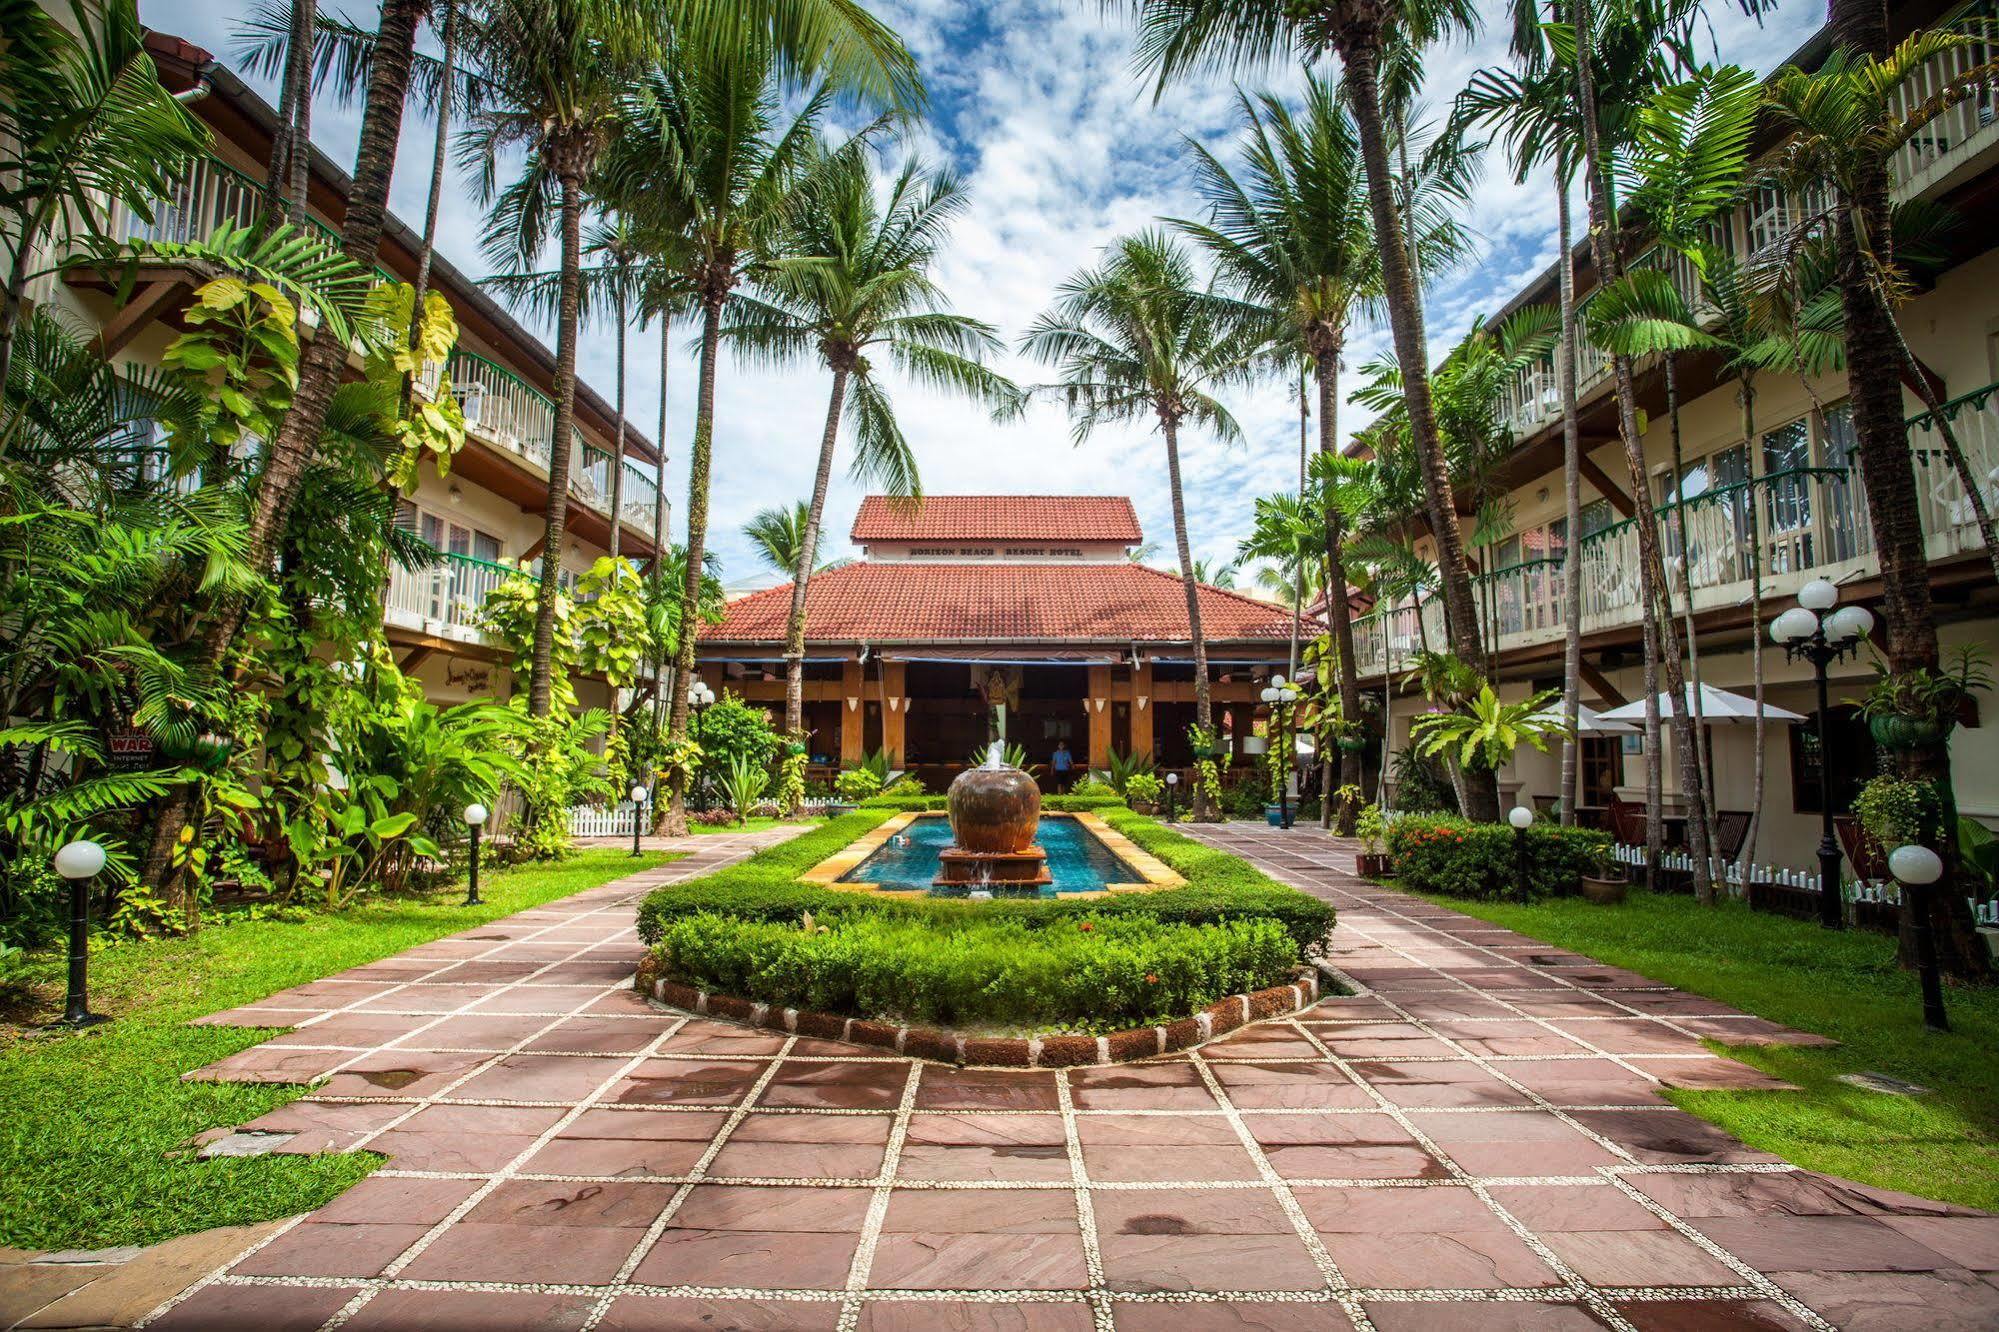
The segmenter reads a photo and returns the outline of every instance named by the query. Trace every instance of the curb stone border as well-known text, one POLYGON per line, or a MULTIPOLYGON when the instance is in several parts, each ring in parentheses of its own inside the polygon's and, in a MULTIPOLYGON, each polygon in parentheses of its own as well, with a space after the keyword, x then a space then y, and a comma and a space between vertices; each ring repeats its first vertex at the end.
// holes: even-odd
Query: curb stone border
POLYGON ((1301 969, 1291 983, 1225 997, 1192 1015, 1169 1023, 1095 1036, 976 1037, 934 1028, 905 1026, 811 1011, 776 1007, 655 977, 650 957, 635 978, 635 989, 662 1003, 695 1014, 796 1035, 872 1047, 915 1058, 962 1066, 1008 1068, 1051 1068, 1108 1065, 1146 1059, 1195 1047, 1253 1022, 1304 1010, 1321 999, 1321 983, 1316 969, 1301 969))

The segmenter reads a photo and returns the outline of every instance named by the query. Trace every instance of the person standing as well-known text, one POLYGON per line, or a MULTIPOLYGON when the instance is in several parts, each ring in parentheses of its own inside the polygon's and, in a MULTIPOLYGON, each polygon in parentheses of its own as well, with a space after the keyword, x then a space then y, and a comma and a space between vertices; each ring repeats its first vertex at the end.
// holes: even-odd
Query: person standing
POLYGON ((1066 740, 1058 740, 1057 746, 1052 756, 1051 763, 1057 794, 1067 792, 1074 766, 1073 756, 1067 745, 1066 740))

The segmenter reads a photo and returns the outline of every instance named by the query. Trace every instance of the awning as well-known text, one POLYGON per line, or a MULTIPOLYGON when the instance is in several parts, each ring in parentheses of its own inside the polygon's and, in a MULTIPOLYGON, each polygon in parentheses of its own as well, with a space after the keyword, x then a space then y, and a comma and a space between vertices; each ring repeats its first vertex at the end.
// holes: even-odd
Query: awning
POLYGON ((882 661, 930 663, 958 663, 988 665, 1040 665, 1061 666, 1118 664, 1124 657, 1113 651, 1079 649, 1021 648, 1023 649, 925 647, 908 649, 886 648, 877 649, 874 655, 882 661))

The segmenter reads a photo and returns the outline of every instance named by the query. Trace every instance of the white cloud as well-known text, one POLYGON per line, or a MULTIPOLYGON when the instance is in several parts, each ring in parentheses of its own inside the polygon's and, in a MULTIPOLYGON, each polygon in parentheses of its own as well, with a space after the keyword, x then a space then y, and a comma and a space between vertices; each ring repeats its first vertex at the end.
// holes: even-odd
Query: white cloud
MULTIPOLYGON (((1018 0, 1002 6, 968 6, 948 0, 883 0, 876 8, 912 44, 931 90, 934 123, 913 141, 928 157, 947 159, 964 175, 973 200, 936 275, 958 310, 993 322, 1010 342, 1048 301, 1055 286, 1116 234, 1196 211, 1180 147, 1182 135, 1225 149, 1235 116, 1232 91, 1222 80, 1177 88, 1159 102, 1130 69, 1130 33, 1086 0, 1018 0)), ((1156 433, 1108 430, 1075 448, 1059 407, 1039 402, 1022 421, 999 427, 962 402, 904 384, 891 385, 930 491, 1129 493, 1151 537, 1170 553, 1172 536, 1163 451, 1156 433)), ((823 419, 826 376, 812 366, 775 374, 724 364, 719 387, 711 537, 733 581, 757 568, 738 528, 756 509, 807 493, 823 419)), ((1297 405, 1280 383, 1232 397, 1249 442, 1231 450, 1194 435, 1182 442, 1189 520, 1195 554, 1227 558, 1247 527, 1255 497, 1296 483, 1297 405)), ((1544 178, 1518 185, 1496 157, 1476 190, 1468 220, 1482 238, 1482 260, 1431 293, 1427 320, 1433 355, 1554 259, 1552 185, 1544 178)), ((1759 28, 1718 4, 1712 22, 1727 58, 1767 70, 1798 46, 1817 23, 1817 7, 1788 0, 1759 28)), ((145 19, 227 56, 249 0, 140 0, 145 19)), ((686 347, 675 345, 668 387, 669 489, 680 521, 696 369, 686 347)), ((1504 33, 1488 32, 1476 42, 1438 51, 1428 62, 1432 103, 1440 109, 1473 69, 1504 59, 1504 33)), ((407 122, 391 203, 404 218, 419 217, 428 180, 430 125, 414 114, 407 122)), ((439 248, 468 273, 487 272, 477 245, 482 216, 464 184, 447 192, 439 248)), ((659 400, 657 334, 647 331, 630 348, 629 415, 654 434, 659 400)), ((314 137, 336 160, 351 161, 360 112, 320 101, 314 137)), ((582 374, 608 398, 613 388, 614 346, 609 330, 589 330, 579 350, 582 374)), ((830 529, 842 539, 860 492, 841 475, 828 502, 830 529)), ((1346 364, 1356 368, 1387 348, 1386 330, 1364 327, 1351 341, 1346 364)), ((1046 380, 1048 370, 1009 356, 1002 367, 1025 383, 1046 380)), ((1343 435, 1366 420, 1356 408, 1341 409, 1343 435)), ((370 7, 357 3, 350 16, 372 22, 370 7)))

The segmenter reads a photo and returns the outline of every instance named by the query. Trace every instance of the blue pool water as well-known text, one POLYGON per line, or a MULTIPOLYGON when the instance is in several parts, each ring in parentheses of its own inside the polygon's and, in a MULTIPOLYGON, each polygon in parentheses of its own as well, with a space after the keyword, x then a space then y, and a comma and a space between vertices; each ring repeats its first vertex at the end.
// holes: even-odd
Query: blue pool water
MULTIPOLYGON (((1064 893, 1101 890, 1110 882, 1142 882, 1142 878, 1075 819, 1044 814, 1034 841, 1046 850, 1052 884, 1037 886, 989 886, 992 896, 1051 897, 1064 893)), ((940 816, 920 817, 903 830, 910 840, 908 847, 887 843, 843 877, 843 881, 874 883, 895 890, 922 889, 938 896, 963 896, 984 886, 975 885, 934 887, 940 864, 938 853, 953 842, 948 818, 940 816)))

